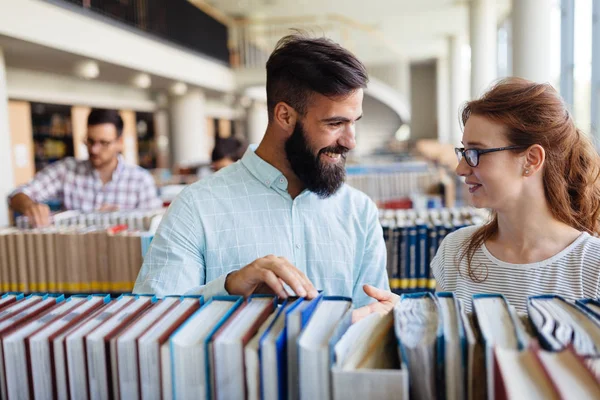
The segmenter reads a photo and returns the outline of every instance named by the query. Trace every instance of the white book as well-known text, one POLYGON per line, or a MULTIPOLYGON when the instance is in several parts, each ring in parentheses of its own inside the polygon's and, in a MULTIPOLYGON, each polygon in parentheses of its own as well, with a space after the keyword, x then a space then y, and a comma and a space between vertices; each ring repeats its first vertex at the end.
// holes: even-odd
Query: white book
MULTIPOLYGON (((7 307, 0 314, 0 335, 4 333, 20 321, 24 320, 31 315, 51 306, 56 302, 56 298, 49 298, 42 300, 44 296, 39 296, 31 296, 22 301, 7 307)), ((7 397, 6 377, 4 365, 4 362, 0 362, 0 399, 6 399, 7 397)), ((0 360, 4 360, 2 345, 0 343, 0 360)))
POLYGON ((193 315, 180 327, 170 339, 171 347, 174 398, 178 400, 207 399, 207 364, 206 339, 216 325, 237 303, 232 301, 212 300, 193 315))
MULTIPOLYGON (((500 347, 495 347, 493 351, 495 361, 494 365, 498 369, 497 375, 501 381, 496 383, 496 387, 503 387, 507 400, 558 400, 559 398, 553 389, 552 384, 540 363, 536 358, 532 350, 528 350, 520 351, 518 350, 500 347)), ((576 397, 570 397, 568 398, 580 399, 576 397)))
POLYGON ((197 310, 200 304, 198 299, 192 298, 185 298, 177 305, 166 313, 167 314, 138 339, 138 349, 140 372, 141 394, 144 400, 161 400, 161 390, 164 390, 170 397, 172 393, 170 367, 171 367, 170 358, 169 356, 164 364, 162 361, 162 352, 170 352, 168 342, 168 338, 193 312, 197 310), (164 381, 165 376, 168 378, 169 382, 164 381), (169 369, 168 374, 164 365, 169 369))
POLYGON ((10 399, 21 399, 26 400, 32 398, 32 393, 30 393, 30 374, 27 357, 26 340, 28 337, 41 329, 47 324, 61 317, 71 309, 80 305, 86 299, 78 298, 70 298, 52 309, 38 318, 24 325, 4 338, 3 343, 3 348, 5 365, 10 367, 5 369, 6 376, 7 392, 10 399))
MULTIPOLYGON (((35 399, 52 399, 54 396, 54 382, 60 380, 52 360, 63 355, 55 355, 51 341, 53 336, 66 329, 104 304, 105 299, 101 297, 93 297, 89 299, 84 299, 78 307, 73 308, 62 317, 47 325, 29 338, 29 350, 35 399)), ((78 299, 72 298, 71 302, 78 299)))
POLYGON ((173 385, 172 366, 171 347, 169 342, 164 342, 160 347, 160 361, 161 369, 160 367, 162 385, 155 394, 159 399, 162 392, 162 400, 169 400, 173 399, 173 385))
POLYGON ((71 399, 77 399, 88 400, 88 382, 85 337, 91 332, 111 317, 117 312, 134 300, 136 296, 123 296, 112 302, 99 314, 95 318, 91 319, 67 336, 66 341, 67 364, 69 385, 69 391, 71 399))
POLYGON ((213 353, 215 368, 215 379, 216 399, 221 400, 241 398, 245 398, 245 382, 243 354, 245 345, 254 335, 260 326, 268 317, 273 312, 274 298, 252 298, 231 317, 224 329, 216 334, 213 343, 213 353))
POLYGON ((152 297, 138 297, 85 337, 90 398, 93 400, 108 400, 109 398, 118 397, 119 393, 115 389, 114 385, 110 388, 109 381, 116 385, 116 381, 118 377, 116 369, 116 343, 111 343, 111 339, 122 329, 126 326, 143 311, 152 304, 152 297))
POLYGON ((277 314, 273 312, 262 325, 257 333, 247 344, 244 349, 244 359, 246 378, 247 400, 260 400, 261 398, 259 352, 259 342, 262 335, 270 325, 276 316, 277 314))
POLYGON ((54 361, 55 380, 56 388, 56 396, 57 400, 70 400, 69 392, 67 360, 67 356, 66 337, 83 325, 92 320, 102 313, 110 304, 104 304, 95 310, 62 333, 56 336, 52 341, 54 361))
POLYGON ((168 297, 162 300, 159 300, 157 304, 138 320, 126 329, 117 339, 118 380, 121 399, 139 399, 140 397, 138 366, 138 361, 137 340, 143 334, 167 312, 179 302, 179 298, 168 297))
POLYGON ((304 400, 317 399, 331 399, 330 378, 330 355, 329 350, 330 340, 338 324, 342 318, 351 307, 351 301, 341 300, 331 300, 324 297, 317 306, 306 327, 301 334, 298 340, 298 352, 300 399, 304 400))
POLYGON ((396 348, 396 340, 393 327, 393 313, 389 313, 384 316, 377 314, 372 314, 352 325, 334 347, 335 363, 332 372, 333 400, 343 400, 349 398, 391 399, 409 399, 408 370, 401 367, 396 348))
POLYGON ((549 375, 562 398, 585 399, 600 399, 600 384, 596 376, 572 350, 569 348, 559 352, 551 352, 540 350, 536 353, 548 375, 549 375))

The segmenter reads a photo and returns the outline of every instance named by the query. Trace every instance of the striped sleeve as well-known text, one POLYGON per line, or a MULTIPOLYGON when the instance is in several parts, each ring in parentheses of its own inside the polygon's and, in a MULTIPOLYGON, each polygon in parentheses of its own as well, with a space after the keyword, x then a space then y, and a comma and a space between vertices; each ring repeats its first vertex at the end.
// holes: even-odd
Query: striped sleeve
POLYGON ((444 291, 448 290, 446 283, 444 270, 446 247, 447 240, 445 238, 440 245, 430 265, 434 277, 436 281, 436 287, 444 291))

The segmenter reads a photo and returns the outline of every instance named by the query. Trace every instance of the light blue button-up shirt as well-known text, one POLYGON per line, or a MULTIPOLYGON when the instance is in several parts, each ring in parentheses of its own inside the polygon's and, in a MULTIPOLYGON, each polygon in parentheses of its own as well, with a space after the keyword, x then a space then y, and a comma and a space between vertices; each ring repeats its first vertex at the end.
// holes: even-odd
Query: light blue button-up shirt
POLYGON ((306 189, 293 200, 287 190, 287 180, 280 171, 256 155, 253 148, 249 148, 240 161, 186 188, 171 205, 156 233, 134 287, 134 293, 154 293, 160 297, 171 294, 202 294, 206 297, 225 294, 224 282, 227 274, 269 254, 284 257, 305 273, 316 288, 324 291, 324 295, 339 295, 353 298, 354 306, 359 307, 374 301, 363 293, 362 284, 369 284, 389 290, 386 268, 386 251, 376 206, 365 194, 344 184, 333 196, 323 200, 306 189))

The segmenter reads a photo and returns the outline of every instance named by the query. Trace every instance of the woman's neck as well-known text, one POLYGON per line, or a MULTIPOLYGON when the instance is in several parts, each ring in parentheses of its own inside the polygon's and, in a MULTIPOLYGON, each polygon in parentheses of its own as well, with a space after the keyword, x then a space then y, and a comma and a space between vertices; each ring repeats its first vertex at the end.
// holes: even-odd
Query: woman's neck
POLYGON ((530 198, 504 210, 498 210, 498 232, 486 242, 488 249, 498 258, 506 262, 519 263, 530 263, 544 260, 560 252, 575 240, 581 234, 576 229, 556 219, 552 214, 544 196, 530 198))

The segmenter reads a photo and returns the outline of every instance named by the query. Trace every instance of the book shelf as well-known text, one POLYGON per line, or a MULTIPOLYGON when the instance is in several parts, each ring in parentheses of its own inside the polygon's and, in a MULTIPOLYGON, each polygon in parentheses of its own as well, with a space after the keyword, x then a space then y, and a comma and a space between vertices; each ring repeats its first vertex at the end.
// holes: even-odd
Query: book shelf
POLYGON ((35 169, 36 173, 48 165, 56 161, 65 157, 74 156, 74 145, 71 120, 71 106, 40 103, 31 103, 31 113, 35 169))

